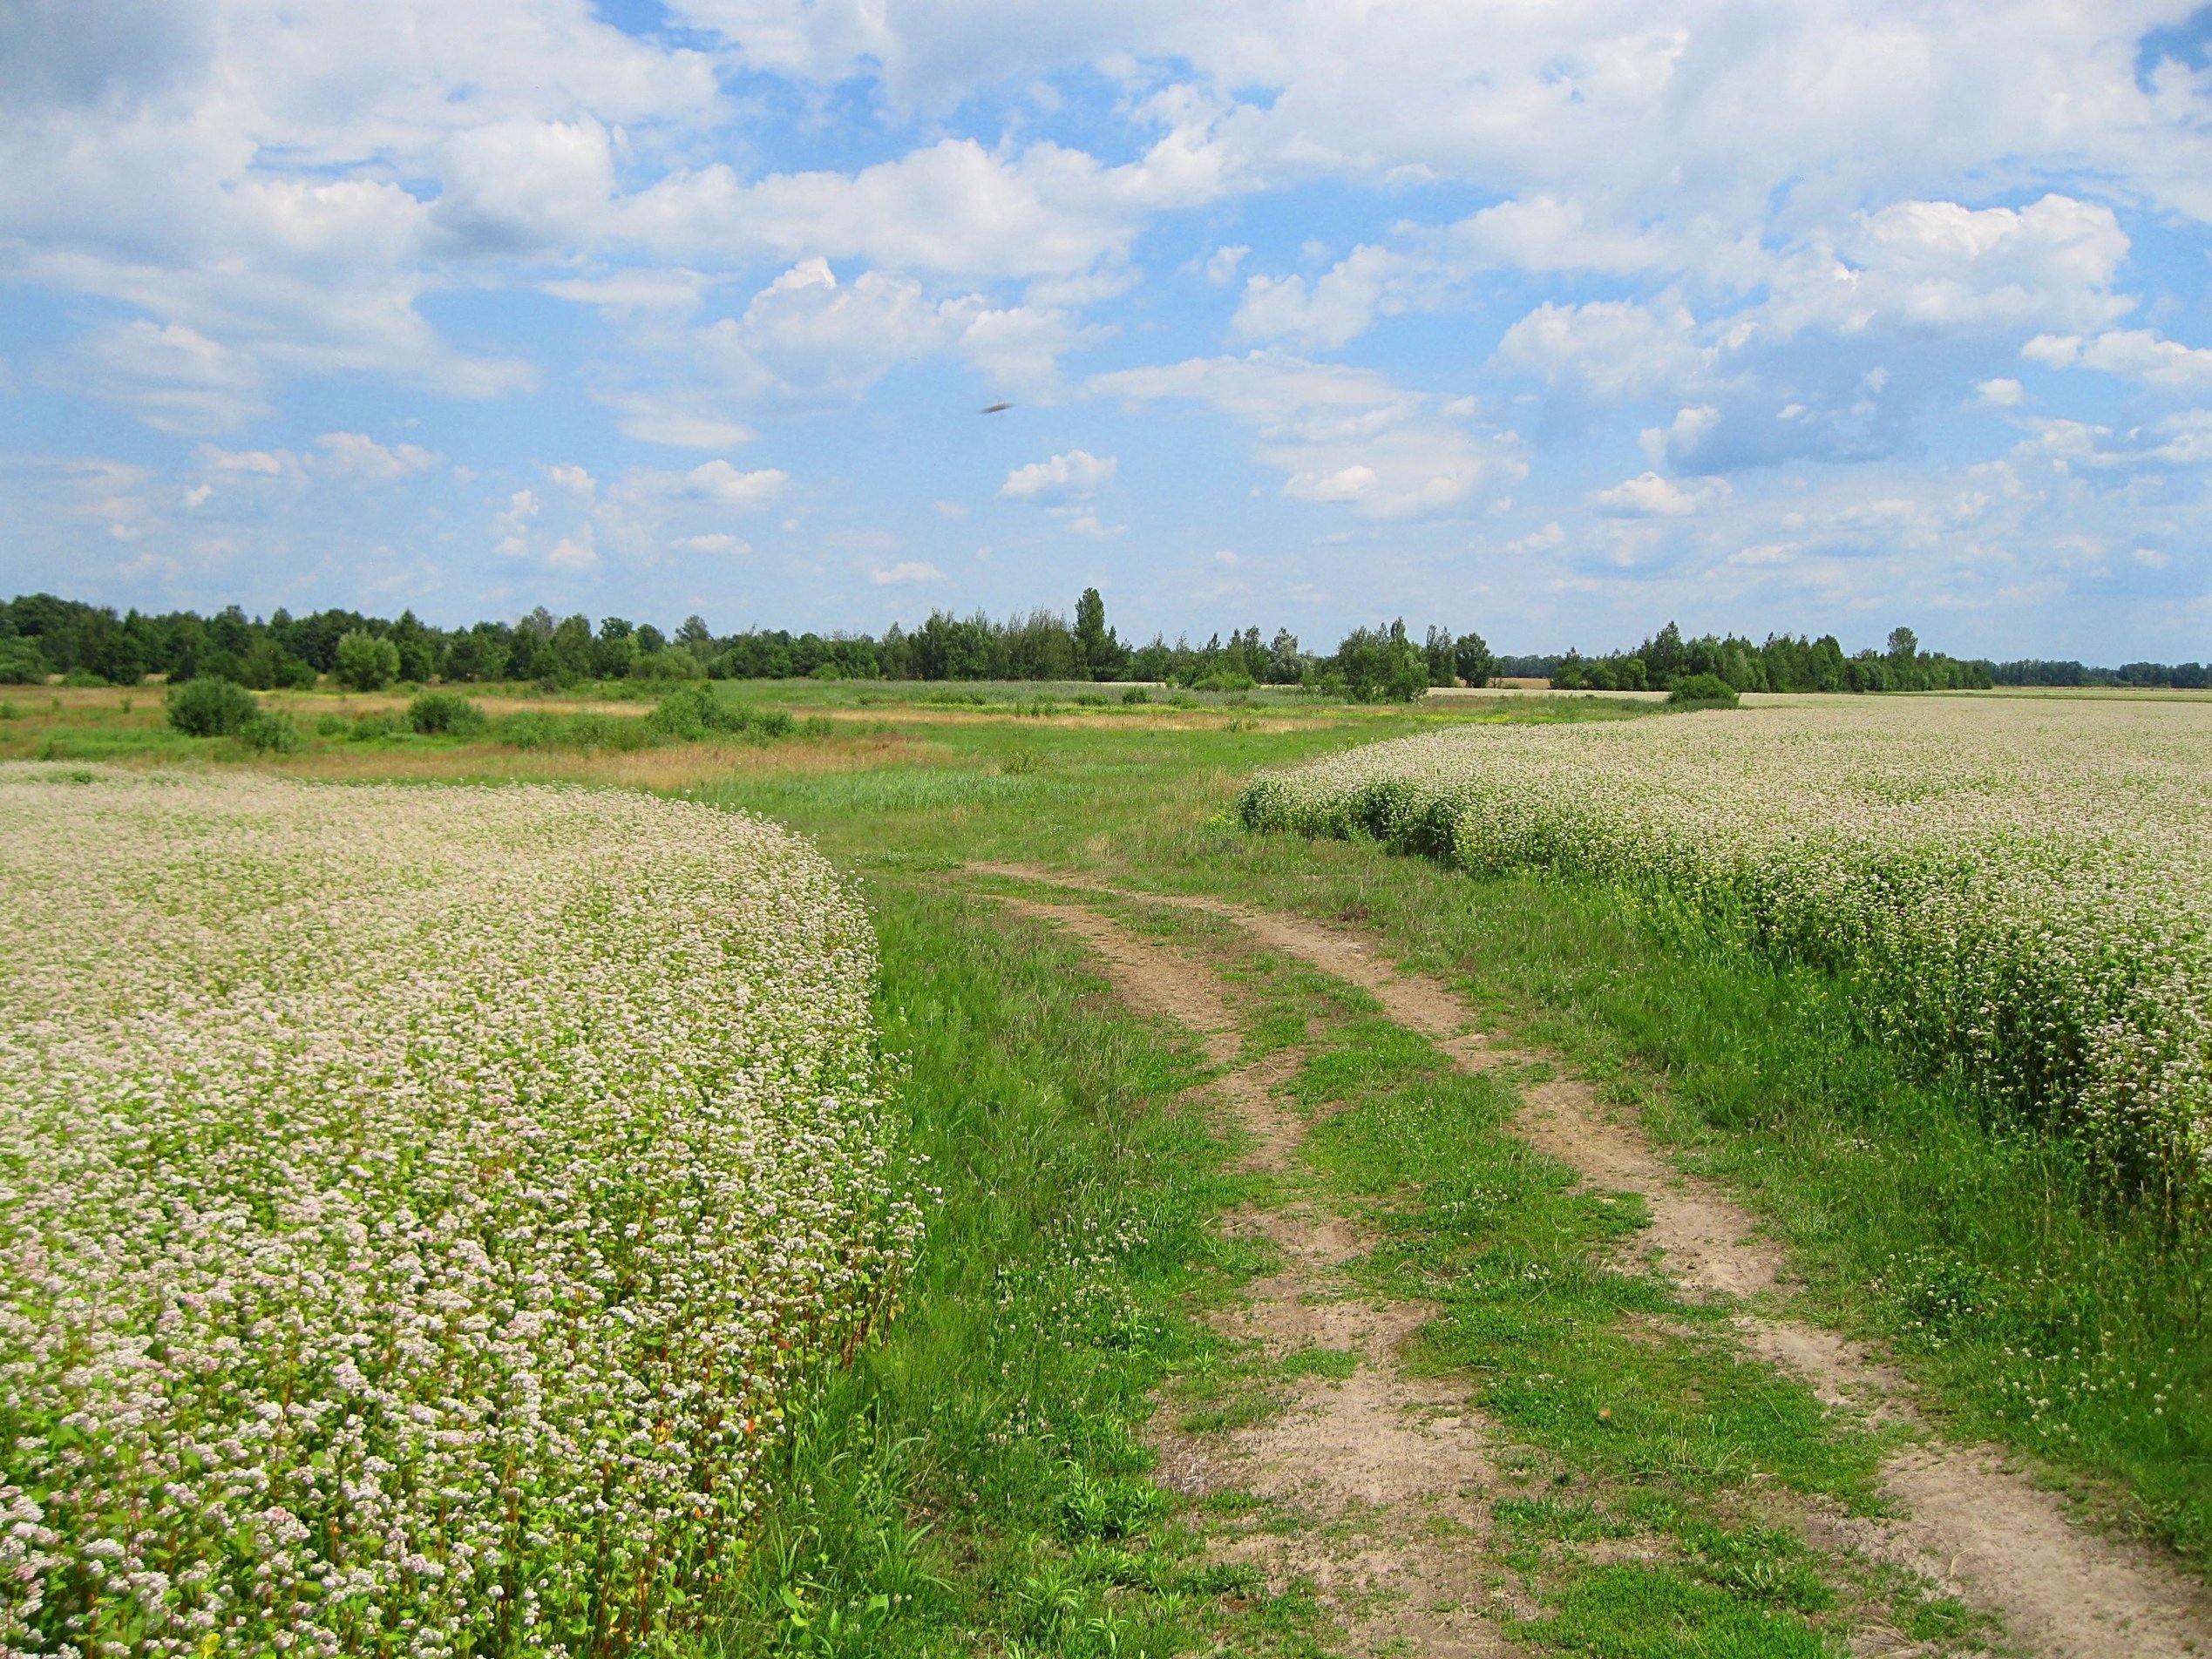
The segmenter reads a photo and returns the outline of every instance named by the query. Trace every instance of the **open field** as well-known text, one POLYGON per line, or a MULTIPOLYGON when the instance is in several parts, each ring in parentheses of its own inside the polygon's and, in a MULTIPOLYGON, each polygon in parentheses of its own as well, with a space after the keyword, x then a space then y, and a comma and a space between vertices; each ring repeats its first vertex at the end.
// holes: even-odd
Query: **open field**
MULTIPOLYGON (((105 757, 221 783, 272 774, 500 784, 547 776, 748 809, 804 830, 865 893, 881 952, 874 1018, 904 1064, 892 1116, 940 1189, 898 1320, 793 1405, 794 1430, 763 1466, 747 1554, 678 1650, 714 1654, 1557 1653, 2185 1653, 2212 1538, 2212 1371, 2202 1244, 2141 1205, 2119 1208, 2083 1138, 1992 1114, 1986 1089, 1869 1027, 1848 976, 1793 958, 1699 946, 1683 924, 1586 870, 1466 872, 1354 841, 1250 833, 1230 811, 1247 782, 1383 739, 1677 743, 1765 714, 1669 715, 1609 698, 1470 700, 1405 711, 1216 698, 1184 708, 965 687, 985 703, 933 703, 856 683, 724 686, 722 694, 799 716, 791 736, 564 754, 441 736, 315 737, 287 756, 160 731, 158 696, 104 692, 0 721, 6 754, 105 757)), ((1893 698, 1841 705, 1905 720, 1942 701, 1893 698)), ((332 699, 298 699, 303 730, 332 699)))
POLYGON ((866 921, 824 862, 792 836, 746 819, 617 792, 310 790, 277 782, 21 768, 0 770, 0 877, 10 918, 0 950, 0 1329, 7 1358, 0 1508, 18 1522, 0 1579, 0 1649, 102 1652, 591 1652, 640 1646, 736 1566, 792 1389, 888 1316, 919 1223, 886 1131, 869 1004, 876 964, 866 921))
POLYGON ((2119 1191, 2195 1229, 2212 1203, 2212 706, 2103 702, 2006 703, 1928 699, 1897 705, 1777 700, 1729 721, 1677 720, 1658 727, 1442 733, 1360 750, 1248 785, 1239 809, 1251 828, 1367 836, 1488 875, 1529 869, 1583 876, 1686 916, 1730 943, 1837 973, 1867 1027, 1934 1067, 1958 1066, 2001 1114, 2074 1134, 2119 1191))

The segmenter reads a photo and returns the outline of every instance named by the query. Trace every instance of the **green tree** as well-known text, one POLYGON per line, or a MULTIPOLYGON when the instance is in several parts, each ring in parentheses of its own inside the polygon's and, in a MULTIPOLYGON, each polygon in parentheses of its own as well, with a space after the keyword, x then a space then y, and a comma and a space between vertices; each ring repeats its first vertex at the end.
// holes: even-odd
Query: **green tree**
POLYGON ((1433 687, 1450 687, 1458 683, 1454 650, 1454 636, 1449 629, 1432 626, 1427 631, 1423 650, 1428 669, 1428 685, 1433 687))
POLYGON ((1340 644, 1333 665, 1353 699, 1362 701, 1411 701, 1428 690, 1428 664, 1423 651, 1408 638, 1401 618, 1385 629, 1355 628, 1340 644))
POLYGON ((217 736, 235 734, 261 712, 260 704, 250 691, 227 680, 204 676, 171 686, 166 695, 167 721, 173 729, 190 736, 217 736))
POLYGON ((1483 687, 1496 672, 1496 658, 1480 634, 1470 632, 1458 636, 1454 645, 1454 665, 1457 675, 1468 687, 1483 687))
POLYGON ((1113 667, 1112 637, 1107 629, 1103 596, 1096 587, 1087 587, 1077 601, 1073 631, 1075 664, 1079 674, 1090 678, 1103 677, 1103 672, 1113 667))
POLYGON ((336 675, 343 684, 358 692, 378 690, 398 676, 401 667, 399 650, 390 640, 359 629, 341 636, 336 647, 336 675))

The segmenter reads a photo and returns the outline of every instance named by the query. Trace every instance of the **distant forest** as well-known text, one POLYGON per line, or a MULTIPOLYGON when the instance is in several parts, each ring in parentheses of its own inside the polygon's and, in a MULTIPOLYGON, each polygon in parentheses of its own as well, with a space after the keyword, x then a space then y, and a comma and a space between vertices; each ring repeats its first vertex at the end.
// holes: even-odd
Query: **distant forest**
POLYGON ((1894 629, 1884 649, 1846 653, 1835 638, 1685 636, 1672 622, 1634 649, 1602 655, 1495 655, 1479 634, 1431 626, 1417 639, 1402 624, 1353 630, 1328 653, 1309 651, 1286 628, 1264 640, 1258 626, 1206 640, 1129 643, 1107 624, 1102 596, 1089 589, 1069 617, 1042 609, 1002 620, 936 613, 910 630, 895 624, 879 636, 756 629, 718 636, 695 614, 670 632, 615 616, 556 618, 543 606, 519 619, 441 630, 405 612, 392 620, 342 609, 251 618, 235 606, 215 614, 124 613, 44 594, 18 597, 0 606, 0 682, 24 685, 57 674, 76 683, 133 684, 153 674, 173 681, 215 676, 258 688, 310 687, 324 675, 365 688, 393 682, 536 681, 562 687, 590 681, 803 677, 910 680, 1144 681, 1216 690, 1295 685, 1363 698, 1409 698, 1429 687, 1527 677, 1593 690, 1665 689, 1688 674, 1713 674, 1738 690, 1876 692, 2021 686, 2206 687, 2204 666, 2132 663, 2113 671, 2063 660, 1994 663, 1922 651, 1911 629, 1894 629))

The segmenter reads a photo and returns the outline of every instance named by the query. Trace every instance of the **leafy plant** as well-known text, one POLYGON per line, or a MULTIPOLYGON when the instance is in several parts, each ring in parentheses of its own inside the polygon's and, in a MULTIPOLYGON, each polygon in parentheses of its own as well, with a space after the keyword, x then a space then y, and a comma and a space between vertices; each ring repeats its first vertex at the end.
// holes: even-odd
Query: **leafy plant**
POLYGON ((366 693, 380 689, 399 676, 401 665, 398 647, 390 640, 359 629, 341 635, 336 646, 336 674, 341 682, 355 691, 366 693))
POLYGON ((1725 681, 1709 673, 1678 676, 1672 684, 1667 701, 1670 706, 1696 708, 1734 708, 1740 706, 1740 694, 1725 681))
POLYGON ((290 715, 280 710, 258 708, 239 727, 238 736, 250 748, 261 753, 290 753, 298 747, 300 737, 298 728, 290 715))
POLYGON ((407 710, 407 721, 415 732, 424 735, 474 735, 483 731, 489 722, 481 708, 471 699, 456 692, 424 692, 413 699, 407 710))
POLYGON ((193 679, 169 687, 165 698, 168 724, 185 735, 204 737, 235 735, 259 710, 259 702, 250 691, 227 680, 209 677, 193 679))

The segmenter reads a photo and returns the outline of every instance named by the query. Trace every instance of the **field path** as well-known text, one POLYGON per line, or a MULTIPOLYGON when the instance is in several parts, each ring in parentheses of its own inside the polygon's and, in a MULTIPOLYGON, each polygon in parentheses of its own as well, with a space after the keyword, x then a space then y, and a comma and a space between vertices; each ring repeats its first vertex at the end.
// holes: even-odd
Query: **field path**
MULTIPOLYGON (((1997 1447, 1951 1446, 1925 1432, 1901 1378, 1863 1347, 1818 1326, 1747 1310, 1736 1322, 1750 1350, 1803 1378, 1822 1400, 1915 1425, 1925 1437, 1893 1457, 1882 1472, 1883 1491, 1908 1513, 1903 1520, 1834 1519, 1838 1541, 1925 1575, 1951 1595, 2004 1615, 2012 1642, 2046 1659, 2176 1659, 2212 1655, 2212 1623, 2201 1593, 2150 1551, 2098 1535, 2072 1523, 2058 1498, 2008 1466, 1997 1447)), ((1635 1126, 1608 1114, 1586 1080, 1548 1075, 1526 1086, 1514 1126, 1534 1144, 1578 1169, 1592 1188, 1640 1195, 1652 1220, 1639 1241, 1688 1296, 1780 1298, 1789 1292, 1785 1252, 1719 1188, 1666 1163, 1635 1126)), ((1258 943, 1367 990, 1392 1020, 1427 1037, 1466 1071, 1530 1066, 1544 1059, 1483 1031, 1463 1001, 1437 979, 1401 971, 1362 939, 1339 927, 1211 898, 1125 889, 1024 864, 972 863, 968 871, 1105 897, 1200 911, 1233 922, 1258 943)), ((1115 926, 1122 953, 1104 952, 1114 981, 1136 1005, 1167 1012, 1196 1028, 1197 1003, 1146 985, 1164 951, 1115 926)), ((1401 1341, 1422 1323, 1413 1304, 1392 1304, 1388 1343, 1401 1341)), ((1332 1492, 1353 1494, 1359 1472, 1325 1457, 1332 1492)), ((1305 1254, 1283 1238, 1286 1259, 1325 1273, 1327 1249, 1305 1254)), ((1483 1647, 1430 1646, 1414 1630, 1398 1630, 1421 1654, 1486 1651, 1483 1647)), ((1364 1364, 1384 1387, 1394 1365, 1369 1351, 1364 1364)), ((1387 1489, 1388 1458, 1378 1444, 1375 1489, 1387 1489)), ((1265 1318, 1270 1290, 1256 1286, 1253 1317, 1265 1318)), ((1463 1478, 1479 1480, 1479 1457, 1469 1456, 1463 1478)), ((1115 927, 1085 911, 1086 927, 1115 927)), ((1205 972, 1183 962, 1178 976, 1205 972)), ((1336 1263, 1357 1249, 1347 1239, 1336 1263)))
MULTIPOLYGON (((1317 1351, 1357 1357, 1345 1377, 1295 1376, 1290 1408, 1262 1422, 1202 1439, 1157 1432, 1163 1483, 1191 1494, 1231 1488, 1269 1499, 1301 1519, 1295 1532, 1259 1528, 1237 1538, 1222 1554, 1259 1566, 1277 1586, 1304 1577, 1344 1622, 1358 1650, 1474 1658, 1507 1651, 1496 1627, 1482 1615, 1484 1559, 1479 1546, 1493 1492, 1483 1425, 1465 1409, 1461 1390, 1408 1377, 1398 1348, 1437 1311, 1427 1303, 1380 1299, 1354 1287, 1343 1270, 1366 1243, 1340 1215, 1293 1196, 1277 1205, 1241 1209, 1226 1218, 1226 1230, 1268 1241, 1279 1258, 1276 1270, 1249 1285, 1244 1304, 1218 1320, 1225 1334, 1254 1343, 1271 1362, 1317 1351)), ((1132 1007, 1171 1019, 1198 1035, 1215 1065, 1233 1061, 1241 1045, 1220 980, 1207 965, 1085 908, 993 895, 1013 911, 1062 927, 1094 949, 1103 976, 1132 1007)), ((1303 1125, 1272 1099, 1304 1057, 1280 1051, 1216 1077, 1202 1090, 1231 1110, 1250 1139, 1245 1167, 1277 1175, 1293 1170, 1303 1125)))

